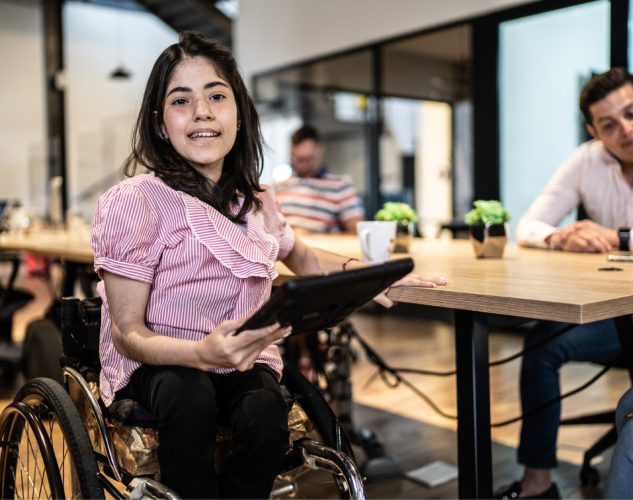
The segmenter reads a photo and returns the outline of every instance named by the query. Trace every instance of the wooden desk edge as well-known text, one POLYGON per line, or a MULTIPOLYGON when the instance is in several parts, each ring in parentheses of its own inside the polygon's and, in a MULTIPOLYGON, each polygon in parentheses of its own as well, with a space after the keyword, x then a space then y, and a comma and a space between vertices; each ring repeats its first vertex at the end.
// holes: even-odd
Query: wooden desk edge
POLYGON ((610 301, 607 311, 599 302, 584 305, 523 299, 486 297, 468 293, 452 292, 449 298, 446 294, 435 293, 439 290, 431 289, 421 297, 419 289, 414 291, 403 287, 391 289, 388 294, 389 298, 397 302, 415 304, 459 310, 463 310, 533 319, 557 321, 578 324, 583 324, 629 314, 633 311, 633 297, 626 297, 610 301))

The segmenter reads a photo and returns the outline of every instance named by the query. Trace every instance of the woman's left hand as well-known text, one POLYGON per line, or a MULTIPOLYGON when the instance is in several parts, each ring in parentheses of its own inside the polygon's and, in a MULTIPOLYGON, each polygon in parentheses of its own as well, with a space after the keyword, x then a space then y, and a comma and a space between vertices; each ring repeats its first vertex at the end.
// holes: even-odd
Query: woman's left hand
POLYGON ((387 308, 393 307, 394 302, 386 296, 387 292, 392 288, 402 286, 416 287, 433 288, 437 286, 442 286, 447 284, 447 280, 442 277, 424 277, 417 275, 408 275, 394 283, 393 285, 375 297, 373 300, 378 303, 387 308))

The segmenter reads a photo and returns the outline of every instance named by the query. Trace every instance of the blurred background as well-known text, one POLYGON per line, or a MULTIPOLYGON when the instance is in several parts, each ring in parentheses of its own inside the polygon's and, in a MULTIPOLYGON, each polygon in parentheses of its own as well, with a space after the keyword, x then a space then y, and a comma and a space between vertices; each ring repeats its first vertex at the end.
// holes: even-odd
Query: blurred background
POLYGON ((75 0, 0 0, 0 59, 4 64, 0 87, 0 199, 19 201, 32 217, 51 218, 51 206, 59 203, 62 216, 68 209, 89 223, 97 196, 120 179, 120 164, 129 151, 130 134, 151 64, 165 47, 177 40, 177 30, 192 29, 209 34, 233 49, 261 114, 267 149, 262 181, 269 183, 288 175, 289 135, 303 122, 323 130, 327 153, 326 162, 332 173, 349 175, 363 196, 369 218, 384 201, 406 201, 418 209, 422 234, 433 236, 452 221, 459 221, 477 198, 500 198, 517 220, 559 164, 585 137, 577 107, 578 91, 592 72, 602 72, 612 65, 629 66, 629 0, 560 0, 538 1, 498 0, 397 0, 387 3, 374 0, 219 0, 75 0))

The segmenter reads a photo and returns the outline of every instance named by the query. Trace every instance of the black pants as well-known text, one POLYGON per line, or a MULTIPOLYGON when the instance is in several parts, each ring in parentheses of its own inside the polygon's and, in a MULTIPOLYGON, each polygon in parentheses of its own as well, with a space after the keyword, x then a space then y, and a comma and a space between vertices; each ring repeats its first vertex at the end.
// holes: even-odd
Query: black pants
POLYGON ((158 417, 159 444, 158 455, 161 472, 161 482, 173 489, 184 498, 268 498, 275 477, 280 471, 282 459, 288 447, 287 405, 281 393, 276 377, 268 367, 258 364, 252 370, 221 375, 177 366, 144 366, 135 371, 128 385, 117 393, 117 399, 128 398, 134 399, 158 417), (218 424, 229 424, 233 434, 233 447, 224 465, 223 473, 217 477, 214 467, 215 442, 218 424))

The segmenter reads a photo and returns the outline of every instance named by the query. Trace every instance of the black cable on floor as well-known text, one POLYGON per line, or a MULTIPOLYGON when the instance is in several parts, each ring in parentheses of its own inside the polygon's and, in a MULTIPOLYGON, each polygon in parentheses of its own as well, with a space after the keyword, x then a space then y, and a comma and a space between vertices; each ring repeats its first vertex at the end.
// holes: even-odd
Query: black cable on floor
POLYGON ((551 335, 529 347, 512 355, 502 359, 490 362, 489 367, 499 366, 522 356, 526 353, 534 350, 538 348, 574 328, 579 325, 569 324, 559 330, 558 330, 551 335))
MULTIPOLYGON (((390 367, 384 361, 360 336, 357 332, 354 332, 354 336, 361 344, 367 353, 370 360, 381 369, 386 369, 390 371, 401 373, 408 373, 426 376, 435 376, 442 377, 451 376, 456 374, 456 370, 444 371, 438 371, 417 369, 404 367, 390 367)), ((535 350, 559 336, 569 331, 578 325, 569 324, 539 342, 508 357, 489 362, 489 367, 496 367, 514 360, 524 355, 528 352, 535 350)))
MULTIPOLYGON (((357 332, 353 330, 352 335, 361 344, 368 358, 379 369, 368 380, 364 385, 365 387, 379 375, 388 387, 395 388, 399 385, 403 384, 425 401, 437 414, 447 419, 456 420, 457 416, 445 412, 428 396, 405 378, 400 375, 401 372, 429 375, 446 376, 452 375, 456 372, 436 372, 403 368, 394 368, 389 366, 376 352, 357 332)), ((589 387, 605 374, 612 367, 606 366, 595 375, 580 386, 545 403, 537 408, 519 416, 501 422, 491 423, 493 428, 509 425, 536 414, 568 397, 576 394, 589 387)), ((540 342, 523 351, 523 353, 536 348, 571 329, 577 325, 568 325, 540 342)), ((488 366, 496 366, 514 359, 520 355, 520 353, 492 363, 488 366)))
POLYGON ((562 395, 547 402, 533 410, 532 410, 517 417, 496 423, 491 423, 491 427, 502 427, 519 421, 532 416, 557 403, 568 397, 576 394, 589 387, 605 374, 612 367, 606 366, 585 383, 578 387, 562 395))

